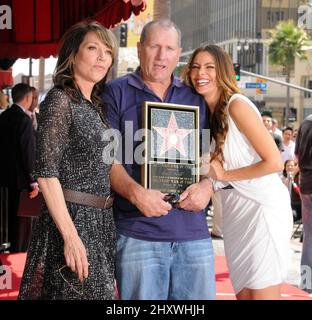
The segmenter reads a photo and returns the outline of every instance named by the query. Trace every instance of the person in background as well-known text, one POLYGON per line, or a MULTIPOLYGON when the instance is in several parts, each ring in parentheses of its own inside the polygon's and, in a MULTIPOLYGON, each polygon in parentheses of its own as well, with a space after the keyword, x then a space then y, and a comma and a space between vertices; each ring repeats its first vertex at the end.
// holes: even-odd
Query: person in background
POLYGON ((298 129, 295 129, 293 130, 292 141, 296 142, 297 135, 298 133, 298 129))
MULTIPOLYGON (((35 217, 27 216, 23 216, 23 215, 19 217, 19 232, 18 230, 19 235, 20 243, 19 247, 21 252, 26 252, 27 250, 30 238, 32 226, 36 218, 35 217)), ((30 117, 32 122, 33 128, 36 132, 38 126, 37 121, 36 113, 35 110, 38 106, 38 97, 39 93, 37 89, 35 87, 31 87, 32 95, 32 103, 29 109, 25 111, 29 117, 30 117)), ((20 202, 20 206, 19 211, 23 209, 26 205, 24 201, 25 201, 24 195, 22 194, 21 193, 20 202)), ((39 202, 41 202, 39 196, 39 202)))
POLYGON ((0 90, 0 113, 2 113, 9 105, 9 103, 6 96, 3 92, 4 91, 0 90))
POLYGON ((303 235, 303 242, 301 262, 301 288, 310 293, 312 293, 312 251, 312 174, 312 115, 310 115, 300 125, 296 141, 295 154, 298 160, 300 176, 300 193, 302 209, 303 235))
POLYGON ((293 136, 293 129, 290 127, 286 127, 282 129, 283 135, 283 148, 282 157, 284 164, 286 160, 293 159, 294 159, 295 153, 295 142, 292 140, 293 136))
POLYGON ((97 22, 83 21, 71 27, 62 38, 56 67, 53 78, 54 86, 49 92, 40 107, 41 117, 37 134, 38 138, 35 173, 46 203, 34 226, 18 299, 73 300, 116 299, 114 278, 115 270, 115 247, 116 237, 112 211, 112 199, 110 195, 110 183, 109 178, 111 165, 102 154, 108 144, 102 137, 109 128, 106 118, 102 111, 101 90, 105 84, 107 74, 112 66, 117 48, 116 41, 112 33, 97 22))
POLYGON ((261 114, 262 120, 264 125, 267 129, 271 135, 274 140, 277 147, 280 152, 282 153, 284 149, 283 150, 283 146, 282 137, 281 136, 277 134, 272 131, 272 113, 269 111, 263 111, 261 114))
POLYGON ((236 81, 233 63, 229 55, 222 49, 215 45, 210 45, 195 50, 183 72, 183 79, 203 96, 212 114, 211 127, 214 148, 212 152, 209 170, 210 179, 216 180, 223 185, 215 192, 221 192, 222 207, 224 248, 232 282, 237 299, 281 299, 281 284, 286 279, 288 271, 289 243, 292 232, 293 221, 289 193, 276 173, 283 169, 280 154, 271 136, 262 123, 260 114, 256 106, 247 98, 241 94, 236 81))
POLYGON ((30 198, 35 198, 38 194, 38 185, 32 175, 35 162, 35 138, 31 120, 27 114, 27 110, 30 108, 32 101, 32 94, 30 86, 24 83, 18 83, 12 89, 12 93, 13 105, 0 114, 0 148, 1 152, 0 163, 0 186, 8 188, 8 212, 9 216, 8 227, 8 231, 10 246, 10 252, 18 252, 25 251, 25 244, 20 242, 19 231, 19 224, 18 209, 20 201, 20 195, 22 191, 27 190, 30 198))
POLYGON ((38 106, 39 92, 35 87, 31 87, 33 96, 32 104, 28 111, 29 111, 28 113, 31 118, 33 125, 35 131, 37 131, 38 125, 37 118, 38 106))
POLYGON ((272 124, 271 129, 273 133, 279 135, 282 139, 282 132, 278 127, 278 120, 274 118, 272 118, 272 124))
POLYGON ((131 136, 125 136, 125 122, 132 123, 134 131, 142 128, 142 104, 147 101, 193 105, 200 106, 201 128, 207 128, 208 118, 206 121, 207 108, 202 98, 172 75, 179 60, 181 49, 181 32, 171 20, 159 20, 146 23, 137 46, 140 66, 135 72, 110 82, 104 92, 103 99, 108 108, 108 116, 112 127, 122 133, 122 157, 113 163, 111 174, 111 185, 116 194, 114 205, 114 215, 118 232, 117 245, 116 275, 118 291, 122 300, 140 299, 172 300, 215 299, 215 281, 213 248, 206 221, 204 209, 208 203, 212 192, 210 180, 206 179, 190 186, 180 196, 179 208, 175 208, 165 201, 165 195, 158 190, 146 189, 141 186, 141 168, 134 157, 135 152, 132 153, 130 163, 124 159, 129 159, 125 145, 129 145, 128 139, 132 142, 131 153, 140 143, 131 136))
POLYGON ((299 179, 299 169, 298 164, 296 160, 290 160, 292 159, 285 161, 282 180, 283 182, 286 186, 289 191, 289 192, 291 199, 291 204, 293 211, 294 222, 295 222, 301 219, 301 200, 300 196, 299 179))

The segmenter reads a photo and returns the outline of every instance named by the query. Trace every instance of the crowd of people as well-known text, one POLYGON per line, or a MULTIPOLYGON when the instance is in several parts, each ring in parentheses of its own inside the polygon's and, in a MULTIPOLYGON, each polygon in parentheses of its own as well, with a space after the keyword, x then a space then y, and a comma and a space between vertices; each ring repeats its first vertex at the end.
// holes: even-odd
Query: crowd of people
POLYGON ((1 158, 1 186, 7 188, 9 193, 11 253, 20 250, 16 243, 18 228, 17 211, 20 193, 26 189, 30 198, 36 197, 40 188, 45 204, 32 229, 31 238, 27 247, 27 258, 18 299, 87 299, 158 300, 212 300, 216 298, 216 291, 213 248, 205 213, 211 198, 222 220, 222 230, 217 231, 224 238, 225 253, 232 283, 237 299, 280 299, 281 285, 287 276, 293 221, 303 218, 304 230, 302 265, 312 267, 311 181, 312 177, 312 125, 311 117, 304 121, 296 133, 290 126, 279 130, 277 121, 268 110, 261 114, 255 105, 238 88, 231 58, 224 50, 214 44, 196 49, 184 69, 180 79, 173 75, 181 54, 181 31, 171 20, 151 21, 144 26, 137 46, 140 65, 134 72, 108 82, 107 76, 113 64, 118 49, 114 35, 97 22, 85 21, 72 26, 62 38, 53 79, 54 85, 41 104, 37 114, 38 90, 26 84, 18 84, 12 88, 13 105, 0 114, 0 148, 7 151, 1 158), (180 195, 176 204, 167 201, 166 194, 159 190, 147 189, 142 186, 141 168, 135 157, 140 141, 136 140, 136 130, 142 129, 142 107, 145 101, 161 103, 199 106, 200 130, 211 129, 210 152, 200 154, 203 160, 199 181, 188 186, 180 195), (119 132, 114 161, 108 161, 105 151, 112 140, 104 138, 115 131, 119 132), (133 137, 127 134, 126 126, 129 122, 134 126, 133 137))

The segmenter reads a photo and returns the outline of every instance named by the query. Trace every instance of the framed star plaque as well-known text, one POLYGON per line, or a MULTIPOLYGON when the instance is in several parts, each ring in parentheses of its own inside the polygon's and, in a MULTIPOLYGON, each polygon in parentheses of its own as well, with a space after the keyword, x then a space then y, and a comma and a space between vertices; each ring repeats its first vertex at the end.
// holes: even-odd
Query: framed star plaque
POLYGON ((156 189, 161 191, 166 194, 173 193, 181 193, 190 185, 199 181, 199 107, 195 106, 152 102, 145 102, 143 108, 143 124, 145 140, 144 163, 142 166, 142 184, 145 188, 156 189))

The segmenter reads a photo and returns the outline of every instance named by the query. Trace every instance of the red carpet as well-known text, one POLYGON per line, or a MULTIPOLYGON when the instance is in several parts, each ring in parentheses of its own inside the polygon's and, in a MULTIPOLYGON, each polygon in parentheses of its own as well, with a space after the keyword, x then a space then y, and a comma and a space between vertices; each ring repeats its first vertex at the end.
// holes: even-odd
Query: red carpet
POLYGON ((0 300, 13 300, 17 299, 18 292, 23 271, 26 257, 26 253, 19 253, 17 254, 0 254, 0 256, 3 266, 7 266, 9 270, 6 274, 0 277, 0 300), (11 281, 9 280, 11 275, 11 281))
MULTIPOLYGON (((217 300, 235 300, 236 298, 229 278, 229 274, 226 263, 226 260, 224 256, 216 256, 215 262, 216 278, 217 300)), ((306 292, 286 283, 282 284, 282 300, 312 300, 312 294, 310 295, 306 292)))
MULTIPOLYGON (((19 254, 0 254, 0 257, 4 266, 8 266, 10 269, 12 288, 9 288, 10 277, 6 275, 0 277, 0 300, 15 300, 17 297, 24 266, 25 262, 26 254, 21 253, 19 254)), ((229 277, 226 261, 224 256, 217 256, 215 261, 216 273, 217 300, 234 300, 235 297, 229 277)), ((293 286, 287 284, 283 284, 282 289, 282 300, 312 300, 312 296, 305 292, 293 286)))

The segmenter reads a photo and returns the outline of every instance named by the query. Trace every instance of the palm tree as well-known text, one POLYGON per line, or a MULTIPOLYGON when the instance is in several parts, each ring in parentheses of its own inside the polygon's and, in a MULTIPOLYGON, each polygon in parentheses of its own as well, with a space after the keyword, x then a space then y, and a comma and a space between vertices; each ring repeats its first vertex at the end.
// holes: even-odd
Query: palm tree
MULTIPOLYGON (((287 21, 282 21, 277 24, 276 28, 273 32, 272 42, 270 43, 269 50, 269 54, 270 62, 275 65, 279 65, 284 68, 284 72, 286 76, 286 82, 289 83, 291 70, 294 66, 295 61, 295 57, 297 57, 301 60, 306 60, 307 58, 306 52, 304 47, 307 45, 308 38, 306 32, 301 28, 295 25, 294 21, 289 20, 287 21)), ((287 101, 285 113, 285 125, 288 126, 289 119, 288 119, 290 103, 289 102, 290 98, 289 91, 290 89, 287 85, 287 101)))
POLYGON ((154 20, 169 18, 170 18, 170 0, 154 0, 154 5, 153 9, 154 13, 154 20))

